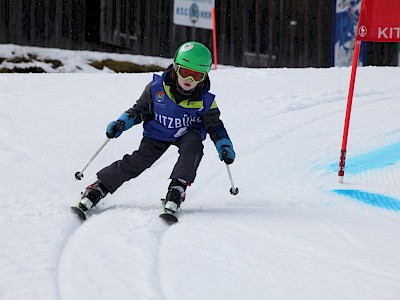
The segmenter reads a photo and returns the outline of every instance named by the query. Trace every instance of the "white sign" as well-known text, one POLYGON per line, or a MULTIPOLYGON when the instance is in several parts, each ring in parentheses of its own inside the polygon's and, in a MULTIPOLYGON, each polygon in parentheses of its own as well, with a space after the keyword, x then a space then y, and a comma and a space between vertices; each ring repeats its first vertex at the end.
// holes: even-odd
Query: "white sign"
POLYGON ((212 9, 214 8, 215 2, 214 0, 174 0, 174 24, 199 28, 208 29, 213 30, 212 19, 212 9))

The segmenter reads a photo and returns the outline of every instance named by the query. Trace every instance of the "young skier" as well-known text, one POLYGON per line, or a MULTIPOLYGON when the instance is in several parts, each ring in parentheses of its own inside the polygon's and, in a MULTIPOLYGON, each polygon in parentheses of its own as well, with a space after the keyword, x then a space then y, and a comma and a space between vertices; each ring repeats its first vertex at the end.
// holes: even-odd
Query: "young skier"
POLYGON ((185 42, 178 48, 172 65, 167 68, 161 76, 153 74, 153 80, 146 87, 134 106, 122 114, 117 120, 110 123, 106 129, 107 138, 117 138, 126 130, 139 123, 143 122, 143 136, 139 149, 106 167, 97 173, 97 180, 82 193, 81 200, 76 206, 82 213, 84 219, 87 212, 109 193, 113 193, 125 182, 140 175, 144 170, 148 168, 172 145, 178 148, 179 157, 170 176, 171 181, 163 205, 163 212, 173 215, 185 199, 186 188, 194 182, 197 170, 203 155, 203 141, 208 133, 215 145, 219 155, 220 160, 228 164, 234 163, 235 155, 232 143, 220 117, 220 112, 214 99, 214 95, 209 93, 210 83, 208 75, 212 62, 211 54, 208 48, 199 42, 185 42))

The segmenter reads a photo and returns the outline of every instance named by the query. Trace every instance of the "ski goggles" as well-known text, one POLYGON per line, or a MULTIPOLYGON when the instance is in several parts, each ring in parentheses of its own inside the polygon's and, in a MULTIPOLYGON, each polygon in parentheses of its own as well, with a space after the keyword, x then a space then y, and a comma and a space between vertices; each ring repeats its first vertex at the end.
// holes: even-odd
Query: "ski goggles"
POLYGON ((207 74, 206 73, 193 70, 187 68, 180 65, 177 65, 176 72, 180 78, 181 77, 184 80, 190 79, 195 82, 198 83, 204 80, 207 74))

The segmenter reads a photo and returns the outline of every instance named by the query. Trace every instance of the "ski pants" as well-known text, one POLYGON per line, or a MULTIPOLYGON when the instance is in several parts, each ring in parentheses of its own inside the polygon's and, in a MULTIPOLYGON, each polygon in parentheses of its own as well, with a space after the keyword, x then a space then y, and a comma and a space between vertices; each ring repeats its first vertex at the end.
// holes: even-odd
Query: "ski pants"
POLYGON ((200 133, 196 131, 190 131, 181 136, 176 142, 166 142, 153 139, 149 137, 143 137, 139 148, 130 155, 128 154, 124 155, 122 159, 115 162, 99 171, 97 175, 98 178, 110 193, 113 193, 125 182, 140 175, 144 170, 148 168, 161 157, 170 146, 174 145, 178 147, 179 157, 170 176, 171 179, 177 178, 182 179, 190 183, 194 182, 197 170, 203 155, 203 148, 202 137, 200 133))

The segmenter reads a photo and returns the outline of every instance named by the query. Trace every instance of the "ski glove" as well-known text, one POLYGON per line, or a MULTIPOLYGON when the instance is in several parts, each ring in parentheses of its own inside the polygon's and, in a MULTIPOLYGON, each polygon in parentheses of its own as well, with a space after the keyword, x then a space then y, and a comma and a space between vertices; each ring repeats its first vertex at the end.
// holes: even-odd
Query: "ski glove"
POLYGON ((222 162, 222 160, 227 164, 232 164, 234 161, 236 156, 234 151, 233 148, 232 142, 227 138, 223 138, 218 140, 215 144, 218 152, 219 153, 219 157, 222 162))
POLYGON ((107 127, 106 130, 106 134, 108 138, 118 138, 122 133, 124 131, 130 128, 134 125, 134 117, 131 115, 127 113, 123 113, 116 121, 112 121, 107 127))

